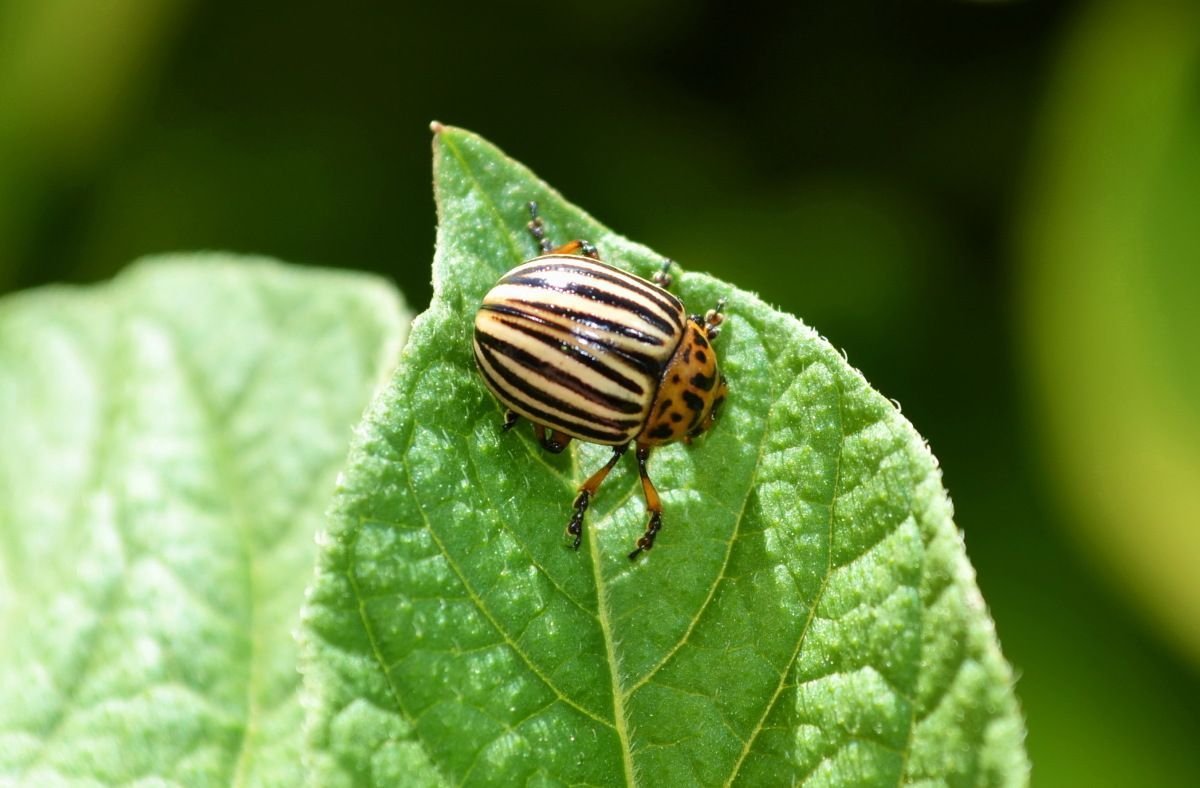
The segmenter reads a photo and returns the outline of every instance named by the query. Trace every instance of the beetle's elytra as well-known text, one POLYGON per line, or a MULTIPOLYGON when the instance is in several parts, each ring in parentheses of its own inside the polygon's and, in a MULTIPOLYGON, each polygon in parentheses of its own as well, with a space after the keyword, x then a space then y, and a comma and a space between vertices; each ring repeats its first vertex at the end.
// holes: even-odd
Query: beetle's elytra
POLYGON ((603 263, 591 243, 575 240, 557 248, 548 240, 535 203, 529 203, 529 228, 542 253, 505 274, 485 297, 476 317, 473 346, 476 363, 489 389, 508 409, 503 429, 509 430, 522 416, 530 421, 541 445, 554 454, 562 451, 572 439, 613 446, 612 458, 581 485, 567 530, 577 550, 581 542, 583 519, 591 498, 624 453, 634 444, 649 517, 647 525, 629 559, 651 549, 661 527, 662 505, 646 469, 652 447, 695 437, 711 427, 728 390, 711 343, 722 320, 723 301, 703 316, 687 314, 680 300, 668 292, 670 260, 650 282, 603 263))

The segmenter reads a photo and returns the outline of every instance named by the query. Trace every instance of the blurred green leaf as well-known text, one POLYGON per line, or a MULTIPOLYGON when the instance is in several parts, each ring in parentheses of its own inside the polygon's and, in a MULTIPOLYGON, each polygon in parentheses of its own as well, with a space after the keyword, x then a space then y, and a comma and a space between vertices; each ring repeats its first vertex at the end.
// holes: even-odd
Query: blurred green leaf
POLYGON ((48 201, 56 188, 75 183, 108 150, 131 109, 157 78, 157 66, 179 25, 186 17, 187 0, 118 0, 97 4, 57 0, 11 0, 0 5, 0 156, 0 292, 19 276, 14 266, 45 264, 27 246, 30 236, 36 235, 48 201))
POLYGON ((925 781, 995 785, 1023 783, 1028 769, 1011 678, 968 565, 935 462, 912 427, 813 331, 752 296, 699 273, 680 276, 679 293, 694 311, 729 296, 729 320, 717 344, 733 391, 719 425, 692 448, 675 445, 657 451, 650 464, 667 509, 656 549, 632 564, 625 556, 645 524, 636 472, 619 465, 590 510, 582 550, 565 548, 562 534, 576 486, 609 455, 605 447, 575 445, 561 456, 544 455, 528 434, 501 434, 502 410, 474 372, 469 346, 473 314, 483 294, 503 272, 535 253, 524 228, 526 200, 537 199, 554 237, 592 239, 609 261, 648 276, 661 258, 602 227, 481 138, 448 127, 435 140, 435 183, 440 216, 433 305, 416 322, 394 383, 373 403, 344 473, 301 628, 313 774, 317 784, 722 784, 877 784, 925 781))
POLYGON ((1024 236, 1025 338, 1037 396, 1052 453, 1054 480, 1077 513, 1081 537, 1102 560, 1106 575, 1120 578, 1171 640, 1200 661, 1200 589, 1195 570, 1200 558, 1200 416, 1195 404, 1200 396, 1200 318, 1195 302, 1200 285, 1200 235, 1196 230, 1196 206, 1200 204, 1200 109, 1195 90, 1200 73, 1200 8, 1193 3, 1107 4, 1093 10, 1067 52, 1051 96, 1053 110, 1043 129, 1024 236))
POLYGON ((138 264, 107 285, 83 289, 45 288, 0 300, 0 632, 0 781, 17 776, 27 785, 125 783, 154 778, 177 784, 299 784, 301 717, 293 631, 313 559, 312 537, 325 511, 348 438, 375 385, 391 368, 407 322, 394 290, 372 277, 290 268, 259 260, 200 254, 138 264))

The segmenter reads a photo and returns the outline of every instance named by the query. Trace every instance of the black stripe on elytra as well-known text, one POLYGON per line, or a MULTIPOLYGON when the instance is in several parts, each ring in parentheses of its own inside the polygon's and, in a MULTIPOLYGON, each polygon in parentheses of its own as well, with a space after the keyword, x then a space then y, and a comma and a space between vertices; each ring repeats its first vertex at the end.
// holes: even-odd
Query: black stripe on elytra
POLYGON ((600 358, 584 350, 573 341, 576 337, 556 324, 540 320, 514 308, 484 304, 483 309, 518 319, 514 320, 497 317, 495 321, 507 327, 520 332, 552 348, 568 355, 609 380, 636 395, 643 395, 645 391, 642 385, 609 366, 600 358), (530 323, 546 326, 559 335, 539 331, 530 323))
POLYGON ((584 312, 559 305, 546 302, 512 298, 507 300, 513 303, 539 310, 558 316, 564 317, 599 331, 604 331, 636 340, 640 343, 655 346, 662 346, 666 343, 659 337, 653 336, 630 326, 603 318, 592 313, 584 312))
MULTIPOLYGON (((544 360, 498 337, 478 331, 474 334, 476 342, 487 353, 494 352, 511 360, 534 375, 561 386, 585 399, 611 411, 628 414, 641 413, 643 407, 640 403, 611 396, 595 390, 571 374, 548 363, 544 360)), ((499 373, 515 387, 545 404, 563 411, 578 418, 591 419, 615 429, 623 429, 637 425, 635 421, 610 418, 580 409, 536 387, 527 380, 503 367, 492 363, 499 373)), ((487 356, 490 363, 493 358, 487 356)))
POLYGON ((603 432, 601 428, 623 431, 636 426, 639 422, 634 420, 608 419, 596 416, 560 400, 538 389, 519 375, 508 369, 497 360, 497 353, 490 348, 477 343, 475 347, 486 363, 478 365, 494 388, 535 415, 547 426, 566 425, 577 434, 586 437, 592 435, 617 439, 623 432, 603 432), (554 408, 566 414, 569 418, 553 414, 543 409, 547 407, 554 408), (494 374, 488 375, 488 367, 494 374), (499 376, 503 380, 497 380, 495 375, 499 376), (574 420, 583 419, 582 423, 574 420))
POLYGON ((581 264, 561 262, 552 262, 540 265, 523 268, 522 274, 552 271, 567 271, 621 286, 641 295, 652 302, 681 329, 684 327, 684 309, 682 303, 672 295, 642 281, 627 273, 602 263, 595 263, 596 268, 581 264))
POLYGON ((633 313, 642 320, 665 334, 674 335, 678 330, 665 319, 640 302, 595 286, 574 282, 567 282, 562 286, 552 285, 548 280, 534 276, 527 276, 523 274, 502 279, 503 284, 522 286, 580 296, 588 300, 621 309, 633 313))
MULTIPOLYGON (((627 440, 626 433, 609 433, 598 430, 585 424, 581 424, 555 416, 518 396, 498 381, 488 372, 486 362, 481 357, 480 348, 476 346, 476 364, 491 389, 510 399, 503 404, 517 406, 538 423, 551 429, 556 429, 576 437, 614 444, 627 440)), ((501 366, 495 368, 503 374, 501 366)))
MULTIPOLYGON (((481 309, 519 317, 554 330, 568 331, 574 340, 586 345, 602 348, 605 352, 615 354, 640 371, 657 379, 662 373, 662 362, 650 355, 620 346, 601 338, 584 335, 559 322, 546 319, 526 309, 500 304, 484 304, 481 309)), ((514 299, 510 299, 511 303, 530 307, 572 320, 590 328, 616 333, 615 328, 611 329, 598 325, 596 320, 589 320, 580 313, 558 307, 552 307, 546 304, 514 299)), ((646 337, 652 344, 663 344, 655 339, 646 337)))

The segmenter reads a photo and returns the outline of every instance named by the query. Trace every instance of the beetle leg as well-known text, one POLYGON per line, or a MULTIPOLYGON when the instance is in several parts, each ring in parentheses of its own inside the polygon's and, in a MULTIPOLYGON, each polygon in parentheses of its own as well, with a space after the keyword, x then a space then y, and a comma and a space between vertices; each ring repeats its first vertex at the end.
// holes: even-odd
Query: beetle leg
POLYGON ((505 414, 505 420, 501 431, 507 432, 515 426, 520 418, 519 414, 514 410, 508 409, 505 414))
POLYGON ((644 535, 637 542, 637 546, 628 556, 630 560, 634 560, 642 551, 648 551, 653 547, 657 534, 661 527, 662 507, 660 498, 648 475, 647 462, 650 453, 651 447, 647 445, 639 445, 637 451, 638 466, 647 508, 650 514, 644 535))
POLYGON ((558 454, 562 452, 570 442, 571 437, 559 431, 555 430, 548 431, 543 425, 537 424, 533 424, 533 430, 536 438, 542 446, 546 450, 553 454, 558 454))
POLYGON ((588 241, 582 240, 574 240, 555 248, 551 249, 548 253, 552 254, 579 255, 599 260, 600 256, 595 246, 588 241))
POLYGON ((527 205, 531 219, 527 224, 528 230, 538 244, 542 253, 549 253, 553 248, 554 244, 546 236, 545 229, 543 221, 538 214, 538 207, 536 201, 529 201, 527 205))
POLYGON ((558 247, 554 246, 554 242, 546 237, 546 225, 538 214, 538 205, 533 200, 529 200, 529 222, 525 227, 537 242, 542 254, 581 254, 594 260, 600 260, 600 255, 591 241, 569 241, 558 247))
POLYGON ((664 258, 659 271, 653 275, 652 280, 657 285, 665 290, 669 290, 673 282, 673 278, 669 272, 673 263, 672 259, 664 258))
POLYGON ((724 318, 723 311, 727 301, 721 297, 713 309, 708 310, 704 316, 704 327, 707 338, 711 340, 716 338, 719 334, 719 330, 718 326, 723 322, 724 318))
POLYGON ((567 528, 567 533, 573 537, 573 546, 577 551, 581 543, 583 518, 589 504, 591 496, 595 495, 601 484, 629 447, 627 443, 613 448, 613 455, 605 465, 586 480, 581 486, 574 502, 574 512, 567 528))
POLYGON ((538 204, 534 201, 529 201, 528 206, 531 219, 527 224, 527 229, 534 238, 543 254, 580 255, 599 260, 600 256, 594 245, 587 240, 574 240, 557 247, 553 243, 547 236, 544 223, 538 213, 538 204))

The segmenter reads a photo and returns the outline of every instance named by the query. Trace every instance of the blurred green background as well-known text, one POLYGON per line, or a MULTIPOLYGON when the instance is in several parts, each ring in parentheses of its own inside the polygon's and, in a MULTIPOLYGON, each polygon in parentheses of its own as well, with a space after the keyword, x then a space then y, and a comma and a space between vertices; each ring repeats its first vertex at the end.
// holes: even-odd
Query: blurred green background
POLYGON ((144 253, 205 248, 264 253, 295 262, 375 270, 394 279, 417 308, 427 302, 435 220, 430 191, 428 122, 434 118, 479 132, 527 164, 602 221, 682 262, 751 289, 818 328, 881 390, 898 401, 937 453, 1006 654, 1017 670, 1037 785, 1200 785, 1200 178, 1200 4, 1163 2, 694 3, 348 4, 158 0, 10 0, 0 5, 0 293, 54 281, 98 281, 144 253))

